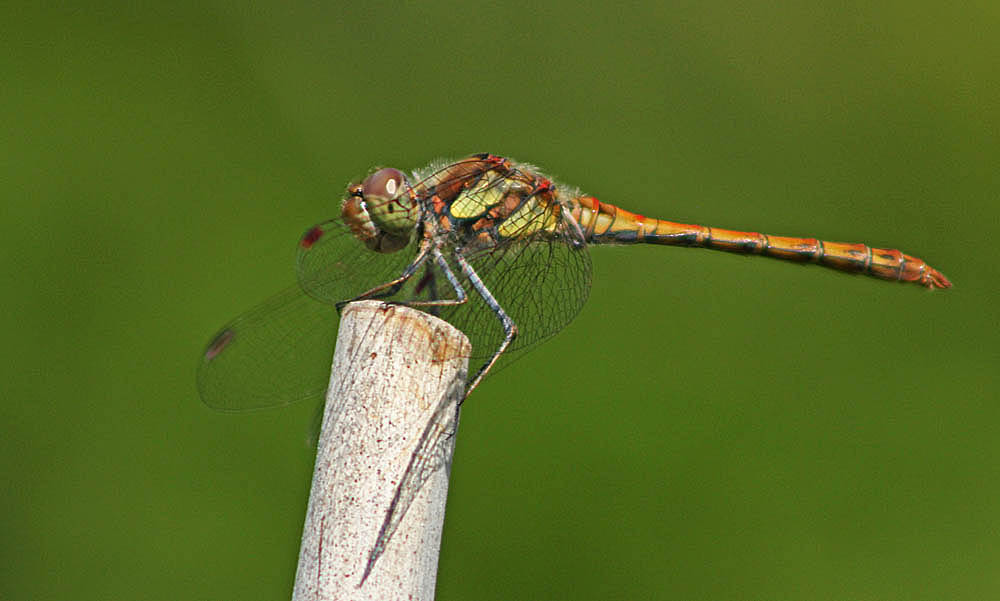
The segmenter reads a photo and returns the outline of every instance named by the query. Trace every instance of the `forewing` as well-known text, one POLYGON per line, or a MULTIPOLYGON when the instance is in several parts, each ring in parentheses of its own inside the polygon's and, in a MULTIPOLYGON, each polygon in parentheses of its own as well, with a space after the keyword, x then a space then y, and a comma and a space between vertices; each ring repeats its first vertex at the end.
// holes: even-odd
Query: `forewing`
POLYGON ((390 253, 377 252, 370 249, 338 218, 317 225, 309 229, 300 241, 297 263, 297 272, 299 284, 308 295, 323 302, 332 304, 353 299, 371 289, 399 277, 406 267, 416 257, 418 244, 415 237, 406 247, 390 253))
POLYGON ((199 364, 197 379, 199 391, 204 402, 211 407, 224 411, 244 411, 278 406, 321 395, 327 386, 339 319, 334 307, 312 299, 296 286, 286 290, 260 304, 223 327, 208 344, 199 364))

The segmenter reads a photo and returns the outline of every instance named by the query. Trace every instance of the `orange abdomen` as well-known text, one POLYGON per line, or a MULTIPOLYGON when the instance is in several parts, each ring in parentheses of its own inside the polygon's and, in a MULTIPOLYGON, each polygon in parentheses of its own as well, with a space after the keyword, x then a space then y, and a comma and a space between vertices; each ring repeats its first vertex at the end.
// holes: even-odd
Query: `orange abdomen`
POLYGON ((905 254, 898 250, 875 248, 863 244, 822 241, 818 239, 776 236, 671 222, 637 215, 588 196, 580 196, 569 201, 571 214, 583 229, 587 242, 592 244, 613 243, 644 243, 698 247, 745 254, 756 254, 768 257, 799 262, 811 262, 842 271, 861 273, 883 279, 918 283, 928 288, 949 288, 952 284, 945 276, 921 259, 905 254))

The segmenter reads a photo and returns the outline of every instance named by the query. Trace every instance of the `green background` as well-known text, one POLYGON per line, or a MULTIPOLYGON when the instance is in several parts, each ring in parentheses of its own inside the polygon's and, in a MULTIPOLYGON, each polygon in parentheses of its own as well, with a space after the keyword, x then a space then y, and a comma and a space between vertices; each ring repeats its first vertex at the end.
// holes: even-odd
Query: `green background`
POLYGON ((1000 599, 1000 417, 996 232, 1000 217, 1000 4, 986 0, 945 7, 936 2, 680 3, 459 3, 448 5, 166 3, 139 9, 93 4, 75 9, 3 8, 0 141, 3 402, 0 406, 0 599, 283 599, 291 592, 314 454, 305 444, 314 405, 236 416, 212 412, 197 399, 193 375, 202 346, 220 324, 293 280, 294 243, 307 226, 335 214, 344 186, 376 164, 412 169, 436 159, 487 151, 538 164, 559 180, 644 214, 723 227, 893 246, 926 259, 954 280, 954 290, 937 292, 784 263, 695 250, 651 247, 595 248, 592 299, 566 331, 486 382, 466 404, 453 471, 438 583, 438 599, 1000 599))

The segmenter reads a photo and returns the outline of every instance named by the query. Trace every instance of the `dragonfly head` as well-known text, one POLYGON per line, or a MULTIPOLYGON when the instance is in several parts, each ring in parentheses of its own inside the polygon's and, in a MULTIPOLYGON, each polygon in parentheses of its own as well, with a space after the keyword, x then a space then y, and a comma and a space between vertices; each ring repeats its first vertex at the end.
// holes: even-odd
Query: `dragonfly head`
POLYGON ((348 187, 348 195, 342 206, 342 218, 356 236, 372 250, 385 253, 394 252, 407 246, 416 227, 419 215, 419 205, 405 176, 401 171, 391 168, 381 168, 370 175, 362 182, 348 187))

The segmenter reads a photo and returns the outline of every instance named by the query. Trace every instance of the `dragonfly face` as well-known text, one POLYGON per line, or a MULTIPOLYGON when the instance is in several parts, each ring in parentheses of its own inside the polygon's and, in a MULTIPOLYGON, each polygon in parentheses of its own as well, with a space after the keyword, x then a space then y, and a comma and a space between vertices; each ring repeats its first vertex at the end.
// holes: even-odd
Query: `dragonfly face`
POLYGON ((361 183, 348 186, 348 195, 342 206, 342 217, 354 235, 372 250, 384 253, 395 252, 407 246, 418 222, 419 214, 419 204, 404 174, 396 169, 383 167, 369 176, 361 183))

